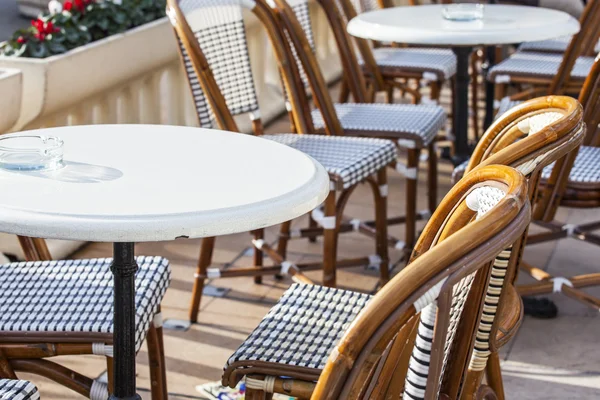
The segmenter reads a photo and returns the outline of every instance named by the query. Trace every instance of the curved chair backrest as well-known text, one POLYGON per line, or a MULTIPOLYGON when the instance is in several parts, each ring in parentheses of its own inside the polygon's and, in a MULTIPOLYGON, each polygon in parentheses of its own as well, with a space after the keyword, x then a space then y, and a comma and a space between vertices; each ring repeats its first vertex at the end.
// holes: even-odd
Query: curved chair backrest
MULTIPOLYGON (((520 237, 528 225, 530 212, 525 178, 516 170, 503 166, 489 166, 468 175, 448 193, 428 223, 415 248, 416 258, 374 296, 352 324, 330 356, 313 393, 312 399, 341 399, 398 398, 403 391, 403 383, 406 377, 410 380, 414 371, 409 366, 409 358, 415 341, 420 312, 430 305, 437 304, 437 317, 429 321, 431 366, 422 395, 426 398, 437 398, 444 375, 452 369, 446 367, 455 355, 464 352, 470 354, 473 344, 459 348, 453 346, 458 325, 465 319, 475 316, 463 312, 465 301, 483 304, 483 288, 489 279, 490 263, 500 252, 520 237)), ((419 326, 418 338, 429 337, 419 326)))
POLYGON ((297 92, 298 82, 291 82, 299 77, 299 73, 294 62, 287 62, 291 55, 272 14, 263 7, 258 7, 253 0, 167 0, 167 14, 172 24, 179 43, 179 49, 195 104, 200 125, 206 127, 213 127, 233 131, 239 131, 233 117, 243 114, 249 114, 255 134, 262 134, 263 129, 260 116, 258 98, 253 78, 243 16, 243 9, 248 9, 260 20, 268 35, 276 56, 286 95, 291 106, 293 123, 299 133, 309 133, 313 130, 310 118, 296 114, 309 102, 304 92, 297 92))

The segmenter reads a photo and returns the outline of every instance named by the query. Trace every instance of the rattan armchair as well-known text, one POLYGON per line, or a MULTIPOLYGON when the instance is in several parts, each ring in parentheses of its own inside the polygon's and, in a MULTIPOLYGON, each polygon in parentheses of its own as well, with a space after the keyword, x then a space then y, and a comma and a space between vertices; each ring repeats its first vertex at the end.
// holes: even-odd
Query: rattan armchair
MULTIPOLYGON (((344 19, 333 0, 319 0, 334 33, 346 76, 352 78, 348 80, 350 90, 356 103, 334 104, 330 96, 322 74, 313 51, 311 23, 308 12, 308 4, 306 0, 294 0, 287 3, 281 0, 269 1, 282 29, 284 35, 289 41, 300 75, 295 81, 299 92, 306 92, 310 89, 317 108, 312 110, 309 103, 305 103, 297 114, 303 116, 310 115, 308 123, 312 123, 318 132, 325 131, 335 135, 344 135, 393 139, 407 154, 407 163, 396 162, 396 170, 403 174, 406 179, 406 216, 388 218, 388 225, 405 223, 405 236, 403 241, 392 237, 388 238, 389 245, 406 250, 405 254, 409 253, 416 239, 416 221, 428 217, 437 204, 437 159, 433 141, 444 125, 446 117, 442 108, 437 105, 387 104, 370 104, 365 81, 357 61, 356 53, 344 26, 344 19), (424 149, 428 149, 428 210, 417 212, 417 183, 419 164, 419 156, 424 149)), ((374 221, 359 221, 355 224, 345 223, 339 227, 343 230, 351 230, 357 228, 361 232, 373 234, 374 221)))
MULTIPOLYGON (((331 178, 330 191, 322 210, 313 211, 312 218, 321 224, 321 228, 297 233, 297 237, 313 237, 320 234, 324 236, 324 249, 323 262, 296 264, 286 260, 286 240, 290 233, 290 222, 283 224, 282 230, 286 237, 280 241, 277 251, 264 242, 262 229, 254 232, 254 266, 249 268, 229 268, 225 270, 210 267, 215 238, 203 239, 194 286, 190 314, 190 321, 196 322, 204 284, 207 278, 250 276, 257 278, 267 274, 291 275, 296 281, 309 282, 300 271, 322 269, 324 285, 336 286, 336 266, 379 265, 382 284, 389 279, 386 214, 386 199, 387 193, 386 166, 396 160, 396 148, 391 141, 374 138, 354 138, 331 135, 313 135, 312 121, 299 115, 308 101, 304 92, 298 92, 292 80, 299 76, 295 63, 289 61, 292 56, 275 24, 270 9, 248 1, 228 0, 169 0, 167 10, 180 44, 180 54, 185 65, 198 113, 199 123, 203 126, 238 131, 233 115, 251 114, 255 134, 262 135, 262 125, 247 49, 242 12, 244 8, 249 9, 265 27, 275 51, 288 100, 292 105, 291 117, 298 134, 263 135, 263 138, 286 144, 310 155, 323 164, 331 178), (374 196, 376 221, 375 228, 376 254, 352 259, 337 260, 337 243, 344 209, 348 199, 358 183, 367 183, 374 196), (263 266, 263 255, 267 255, 276 265, 263 266)), ((256 177, 263 180, 269 177, 256 177)))
MULTIPOLYGON (((112 259, 52 260, 44 240, 24 237, 18 237, 28 261, 0 265, 0 378, 17 379, 16 372, 25 372, 44 376, 92 400, 104 400, 108 398, 113 378, 113 280, 110 268, 112 259), (97 355, 105 358, 108 372, 108 384, 96 379, 92 379, 48 359, 65 355, 97 355)), ((137 257, 139 269, 136 275, 136 352, 146 340, 148 350, 152 399, 157 400, 167 399, 167 388, 160 308, 160 304, 170 281, 170 270, 168 261, 160 257, 137 257)))
POLYGON ((223 377, 223 385, 235 386, 245 375, 249 398, 256 399, 274 391, 303 399, 364 399, 405 398, 460 398, 461 383, 467 372, 468 360, 474 355, 476 324, 484 310, 486 286, 498 283, 490 279, 492 260, 521 237, 530 219, 526 178, 510 167, 490 166, 468 175, 449 192, 431 218, 416 245, 411 262, 373 297, 345 290, 317 286, 295 285, 288 290, 248 338, 228 360, 223 377))

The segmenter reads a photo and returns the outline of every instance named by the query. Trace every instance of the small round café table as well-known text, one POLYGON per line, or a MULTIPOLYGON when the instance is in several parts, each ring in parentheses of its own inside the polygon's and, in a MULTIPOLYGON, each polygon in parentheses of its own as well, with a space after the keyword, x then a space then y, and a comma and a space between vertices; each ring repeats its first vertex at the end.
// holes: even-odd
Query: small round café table
POLYGON ((137 399, 135 377, 135 333, 134 274, 137 268, 134 256, 134 242, 156 241, 224 235, 267 227, 295 218, 316 208, 325 198, 329 189, 329 178, 323 167, 312 158, 292 148, 264 139, 243 134, 198 128, 152 125, 97 125, 43 129, 19 133, 15 135, 59 136, 64 142, 64 166, 54 170, 12 171, 0 168, 0 180, 3 190, 0 200, 0 231, 30 237, 106 242, 114 242, 114 256, 111 268, 114 276, 114 392, 110 399, 137 399))
POLYGON ((371 40, 443 47, 450 47, 456 56, 457 60, 456 86, 453 112, 455 121, 454 134, 456 138, 454 163, 459 163, 467 159, 470 154, 468 139, 468 91, 470 79, 469 72, 469 58, 474 46, 486 46, 512 44, 524 42, 545 40, 574 34, 579 31, 579 23, 576 19, 564 12, 544 8, 512 5, 484 5, 483 19, 468 21, 446 20, 442 13, 445 5, 430 5, 395 7, 362 13, 350 21, 347 27, 348 32, 354 36, 371 40))

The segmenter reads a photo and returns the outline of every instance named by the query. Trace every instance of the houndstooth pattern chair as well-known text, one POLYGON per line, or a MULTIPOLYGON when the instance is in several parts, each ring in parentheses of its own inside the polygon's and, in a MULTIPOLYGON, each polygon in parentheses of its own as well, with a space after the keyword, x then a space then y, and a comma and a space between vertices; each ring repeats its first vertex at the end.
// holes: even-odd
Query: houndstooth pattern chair
MULTIPOLYGON (((339 289, 302 285, 294 285, 287 290, 256 328, 227 361, 222 383, 233 387, 245 376, 248 390, 270 393, 276 392, 303 398, 331 395, 328 391, 318 395, 311 382, 317 381, 317 391, 322 380, 327 379, 327 367, 336 359, 349 368, 354 366, 341 352, 349 341, 355 349, 369 338, 359 339, 370 314, 384 313, 381 318, 385 320, 386 311, 380 310, 382 298, 386 296, 386 289, 396 294, 403 293, 414 300, 414 310, 422 316, 416 339, 405 336, 412 329, 413 319, 400 319, 408 322, 408 327, 400 327, 395 344, 380 344, 379 350, 372 350, 377 354, 386 353, 386 360, 396 368, 400 351, 413 351, 413 357, 408 367, 403 398, 424 398, 425 390, 441 391, 444 369, 453 353, 457 351, 455 345, 461 319, 473 317, 471 309, 467 310, 466 299, 474 282, 475 271, 462 274, 460 278, 446 277, 432 281, 418 296, 411 297, 408 281, 404 283, 404 291, 398 291, 403 275, 414 266, 409 264, 393 281, 375 296, 339 289), (433 348, 443 349, 443 358, 437 360, 435 370, 429 375, 429 367, 421 368, 430 361, 429 354, 433 348), (437 309, 438 295, 450 290, 450 303, 442 301, 437 309), (268 375, 260 379, 255 374, 268 375), (439 318, 447 312, 448 318, 439 318)), ((476 222, 506 198, 506 191, 484 184, 469 191, 465 201, 470 213, 476 213, 476 222)), ((387 378, 378 375, 390 373, 388 364, 380 365, 372 354, 369 365, 376 370, 372 376, 361 370, 359 381, 362 388, 369 386, 364 378, 388 385, 392 375, 387 378)), ((438 228, 423 234, 429 238, 425 242, 434 241, 435 232, 441 232, 445 226, 432 221, 442 222, 456 205, 451 201, 443 213, 436 213, 430 223, 438 228)), ((372 394, 360 398, 384 398, 382 393, 372 394)), ((357 391, 350 397, 337 394, 336 398, 358 398, 357 391)), ((392 395, 388 398, 398 397, 402 392, 392 395)), ((418 257, 426 257, 426 252, 418 257)))
MULTIPOLYGON (((238 131, 234 116, 249 114, 256 134, 263 134, 258 101, 253 79, 244 26, 243 8, 250 9, 260 20, 267 29, 276 51, 284 51, 282 39, 278 37, 279 32, 267 15, 253 3, 235 0, 169 0, 169 14, 178 36, 182 59, 186 67, 191 90, 195 99, 200 125, 238 131), (197 58, 194 62, 190 56, 190 52, 197 58), (210 90, 206 91, 206 85, 212 85, 210 90)), ((337 218, 341 218, 341 209, 336 210, 336 191, 341 191, 344 197, 358 183, 368 183, 374 192, 376 212, 380 219, 385 217, 385 198, 387 194, 385 167, 396 160, 397 151, 393 142, 376 138, 357 138, 310 134, 281 134, 277 135, 263 135, 263 138, 291 146, 311 156, 321 163, 329 173, 332 181, 329 195, 322 209, 315 210, 311 215, 322 229, 312 229, 310 235, 301 233, 293 237, 307 237, 324 236, 325 255, 323 264, 325 285, 335 285, 336 244, 339 231, 337 218)), ((215 239, 205 239, 202 246, 190 312, 190 321, 196 321, 204 282, 207 278, 225 277, 233 270, 222 271, 217 268, 209 268, 215 239)), ((256 231, 253 243, 255 247, 255 265, 260 269, 263 265, 262 255, 266 254, 282 269, 275 271, 299 279, 303 265, 286 261, 286 248, 280 244, 275 252, 262 239, 262 231, 256 231)), ((388 266, 387 248, 380 244, 387 236, 384 219, 377 224, 377 254, 355 260, 353 266, 373 262, 381 267, 382 281, 387 280, 388 266)), ((290 103, 297 102, 298 96, 289 84, 290 75, 280 62, 284 87, 290 103)), ((291 237, 289 222, 283 224, 281 244, 291 237)), ((296 127, 303 133, 308 133, 300 122, 296 127)), ((249 274, 246 269, 242 274, 257 276, 254 270, 249 274)), ((293 120, 298 120, 295 110, 291 115, 293 120)))
MULTIPOLYGON (((572 36, 565 36, 559 38, 540 41, 527 42, 520 45, 518 49, 519 51, 528 52, 555 53, 564 53, 567 49, 569 44, 572 39, 572 36)), ((600 41, 598 41, 594 47, 594 52, 599 53, 600 51, 600 41)))
MULTIPOLYGON (((406 178, 406 216, 388 218, 388 224, 405 223, 405 238, 401 240, 390 237, 389 244, 398 249, 406 249, 407 255, 416 240, 416 220, 427 218, 437 204, 437 157, 434 147, 435 138, 446 122, 446 116, 442 108, 436 105, 376 104, 369 103, 365 81, 357 61, 355 52, 333 0, 321 0, 320 2, 335 35, 343 62, 345 75, 348 79, 355 103, 334 103, 329 94, 315 54, 312 26, 306 0, 291 0, 287 2, 276 0, 269 0, 268 4, 280 15, 281 29, 294 51, 294 59, 301 76, 306 76, 308 80, 298 91, 307 91, 306 84, 317 100, 318 109, 311 109, 309 105, 305 105, 303 111, 310 114, 310 121, 318 131, 324 130, 333 134, 366 137, 377 137, 393 139, 407 154, 407 163, 396 162, 396 170, 406 178), (424 149, 428 150, 428 209, 417 213, 416 204, 419 156, 424 149)), ((358 221, 359 231, 368 232, 374 221, 358 221)), ((344 225, 341 229, 355 229, 348 225, 344 225)))
MULTIPOLYGON (((112 343, 113 326, 113 276, 110 269, 112 259, 106 258, 91 259, 30 261, 0 265, 0 329, 6 341, 22 342, 24 336, 46 343, 77 342, 90 343, 90 354, 113 358, 114 351, 112 343)), ((151 327, 158 328, 162 325, 160 305, 170 281, 169 261, 161 257, 140 256, 136 258, 139 268, 135 279, 136 293, 135 302, 136 306, 135 337, 136 353, 140 349, 151 327)), ((89 392, 81 393, 88 396, 93 400, 105 400, 108 396, 108 385, 98 380, 93 380, 89 392)), ((162 398, 153 393, 153 399, 162 398)), ((166 381, 158 384, 166 386, 166 381)), ((80 349, 76 354, 82 354, 80 349)), ((59 380, 62 385, 66 382, 59 380)))

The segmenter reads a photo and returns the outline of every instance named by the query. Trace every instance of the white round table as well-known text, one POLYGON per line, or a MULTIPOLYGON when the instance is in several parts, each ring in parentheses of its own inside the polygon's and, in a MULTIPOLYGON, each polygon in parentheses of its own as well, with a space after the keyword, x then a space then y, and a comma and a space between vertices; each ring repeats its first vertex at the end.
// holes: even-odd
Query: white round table
POLYGON ((468 88, 470 77, 468 72, 470 55, 474 46, 509 44, 550 39, 562 36, 573 35, 579 31, 579 21, 564 12, 544 8, 510 5, 485 5, 483 19, 474 21, 451 21, 443 18, 442 10, 445 5, 423 5, 390 8, 362 13, 349 22, 347 29, 350 34, 357 37, 381 41, 451 47, 457 58, 456 88, 454 106, 457 163, 469 156, 469 150, 467 138, 468 126, 468 88))
POLYGON ((115 291, 114 308, 115 393, 111 398, 135 398, 134 289, 134 273, 137 269, 134 257, 134 242, 206 237, 253 230, 277 224, 297 217, 314 209, 325 199, 329 189, 329 177, 323 167, 312 158, 292 148, 267 140, 243 134, 195 128, 151 125, 97 125, 44 129, 15 134, 58 136, 64 140, 64 167, 51 171, 11 171, 0 169, 0 183, 4 191, 0 201, 0 231, 29 237, 114 242, 113 274, 115 291))

